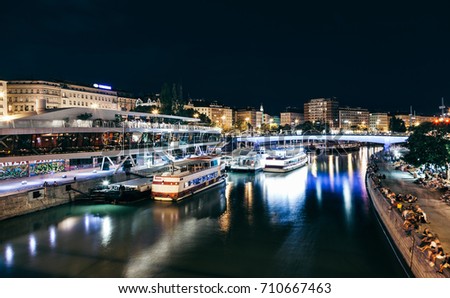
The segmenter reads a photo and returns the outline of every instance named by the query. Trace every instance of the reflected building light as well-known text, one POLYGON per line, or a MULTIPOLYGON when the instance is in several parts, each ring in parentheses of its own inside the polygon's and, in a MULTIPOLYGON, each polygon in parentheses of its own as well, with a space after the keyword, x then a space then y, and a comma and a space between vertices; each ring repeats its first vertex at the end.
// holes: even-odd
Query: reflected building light
POLYGON ((90 219, 88 215, 85 215, 84 218, 84 222, 85 232, 88 233, 90 228, 90 219))
POLYGON ((253 204, 253 185, 251 181, 245 183, 245 188, 244 192, 245 198, 247 202, 249 207, 251 208, 253 204))
POLYGON ((53 225, 49 227, 49 237, 50 245, 53 249, 56 245, 56 230, 55 225, 54 227, 53 225))
POLYGON ((333 159, 333 155, 329 155, 328 158, 328 168, 330 184, 331 190, 334 191, 334 168, 333 159))
POLYGON ((311 169, 311 173, 313 176, 313 177, 317 178, 317 159, 314 155, 312 162, 311 169))
POLYGON ((352 155, 351 153, 347 155, 348 171, 348 176, 350 180, 350 183, 353 184, 353 162, 352 155))
POLYGON ((230 228, 231 224, 231 220, 230 207, 229 209, 230 204, 231 192, 233 188, 233 182, 231 182, 226 184, 225 193, 225 200, 226 208, 222 215, 219 217, 218 222, 221 231, 224 232, 228 232, 230 228))
POLYGON ((244 196, 246 197, 244 197, 247 204, 247 211, 249 223, 251 226, 253 222, 253 199, 254 201, 253 192, 253 183, 249 181, 245 183, 244 196))
POLYGON ((58 228, 61 230, 65 231, 69 231, 73 229, 77 223, 80 218, 72 217, 68 217, 70 218, 65 219, 58 224, 58 228))
POLYGON ((103 218, 101 234, 102 240, 102 245, 104 246, 108 246, 111 239, 112 230, 112 226, 110 217, 108 216, 104 218, 103 218))
POLYGON ((305 194, 308 176, 308 167, 303 167, 285 175, 279 176, 265 176, 264 183, 265 202, 267 202, 267 207, 268 213, 273 215, 272 221, 279 223, 284 222, 291 222, 296 219, 300 211, 303 207, 305 203, 305 194))
POLYGON ((32 256, 35 256, 36 254, 36 239, 34 235, 30 235, 29 238, 29 251, 32 256))
POLYGON ((350 183, 348 179, 344 179, 343 184, 343 190, 344 206, 347 220, 348 218, 349 220, 352 207, 352 199, 350 183))
POLYGON ((12 247, 9 243, 5 248, 5 262, 7 266, 11 266, 13 264, 14 252, 12 247))
POLYGON ((315 185, 316 191, 316 195, 319 205, 321 205, 322 199, 322 187, 321 187, 322 185, 320 179, 317 179, 316 182, 316 187, 315 185))
POLYGON ((336 155, 335 158, 335 163, 336 173, 339 174, 339 156, 336 155))

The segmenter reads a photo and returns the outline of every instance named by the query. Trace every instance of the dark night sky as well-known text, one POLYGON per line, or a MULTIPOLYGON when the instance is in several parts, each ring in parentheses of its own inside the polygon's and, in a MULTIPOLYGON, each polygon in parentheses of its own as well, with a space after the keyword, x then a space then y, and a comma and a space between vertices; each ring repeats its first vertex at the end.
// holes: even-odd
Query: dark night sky
POLYGON ((0 79, 58 79, 90 84, 95 82, 108 83, 117 89, 136 92, 158 92, 164 82, 182 82, 185 93, 193 98, 217 99, 229 106, 264 105, 268 113, 275 114, 287 106, 303 106, 303 102, 311 98, 336 96, 341 105, 362 106, 374 111, 408 111, 411 104, 418 113, 437 113, 442 96, 450 106, 450 4, 432 6, 429 1, 416 2, 412 1, 384 5, 379 1, 212 1, 152 1, 56 0, 32 1, 24 0, 1 4, 2 27, 0 42, 0 79))

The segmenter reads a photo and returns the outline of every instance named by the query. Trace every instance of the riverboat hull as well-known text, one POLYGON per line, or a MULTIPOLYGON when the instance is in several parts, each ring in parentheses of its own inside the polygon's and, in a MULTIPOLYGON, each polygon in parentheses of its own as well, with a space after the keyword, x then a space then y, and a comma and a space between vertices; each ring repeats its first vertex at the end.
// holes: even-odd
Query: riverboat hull
POLYGON ((225 165, 220 161, 220 157, 203 156, 203 157, 190 158, 181 162, 172 165, 172 171, 155 176, 152 185, 152 192, 151 196, 153 200, 164 201, 180 201, 202 191, 223 183, 226 181, 225 165))
POLYGON ((265 161, 264 172, 283 173, 289 172, 297 169, 307 164, 308 160, 307 155, 303 152, 290 156, 283 155, 271 156, 267 157, 265 161))

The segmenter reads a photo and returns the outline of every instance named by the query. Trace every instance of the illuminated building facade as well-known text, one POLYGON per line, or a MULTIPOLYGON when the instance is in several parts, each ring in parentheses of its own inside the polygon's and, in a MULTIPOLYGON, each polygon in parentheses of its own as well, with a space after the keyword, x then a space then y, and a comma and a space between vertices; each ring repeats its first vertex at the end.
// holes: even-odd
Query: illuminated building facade
POLYGON ((7 81, 0 80, 0 116, 4 116, 7 115, 7 81))
POLYGON ((14 81, 8 81, 7 86, 7 103, 8 114, 18 114, 30 112, 40 112, 50 109, 78 107, 100 109, 123 110, 129 111, 135 107, 136 99, 128 95, 122 94, 112 90, 110 86, 95 84, 91 87, 67 83, 56 82, 36 80, 18 80, 14 81))
POLYGON ((280 125, 282 126, 286 125, 295 126, 304 122, 304 115, 299 109, 295 108, 288 107, 285 111, 280 113, 280 125))
POLYGON ((339 129, 346 131, 367 131, 369 128, 369 110, 358 107, 356 108, 345 107, 343 108, 339 108, 339 129))
POLYGON ((329 98, 318 98, 316 99, 312 99, 304 104, 304 111, 305 121, 309 121, 313 123, 318 122, 324 123, 331 128, 338 128, 339 124, 339 104, 337 100, 329 98))
POLYGON ((406 114, 398 114, 400 115, 395 115, 395 117, 400 119, 403 120, 407 129, 411 126, 417 126, 425 122, 432 122, 439 118, 437 118, 433 116, 412 115, 406 114))
POLYGON ((228 129, 232 128, 233 124, 233 110, 230 108, 217 103, 218 102, 210 102, 202 100, 190 100, 188 104, 184 106, 184 109, 192 109, 209 117, 214 124, 218 127, 225 128, 223 129, 228 129))
POLYGON ((370 113, 369 116, 369 131, 374 133, 381 132, 387 132, 389 131, 389 127, 390 117, 387 113, 370 113))

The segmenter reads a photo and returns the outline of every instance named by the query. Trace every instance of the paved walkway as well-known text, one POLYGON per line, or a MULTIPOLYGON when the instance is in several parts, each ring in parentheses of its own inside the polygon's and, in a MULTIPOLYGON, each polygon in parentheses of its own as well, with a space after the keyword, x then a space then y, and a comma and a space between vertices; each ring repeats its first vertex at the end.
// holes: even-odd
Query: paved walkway
POLYGON ((441 191, 428 189, 420 185, 413 183, 415 179, 413 177, 410 173, 397 170, 395 170, 391 162, 378 163, 379 169, 378 174, 386 174, 386 179, 382 181, 382 186, 389 187, 394 193, 411 194, 418 197, 418 201, 417 202, 427 215, 427 219, 431 223, 427 224, 421 224, 419 232, 422 232, 425 227, 429 228, 433 234, 438 234, 438 237, 441 242, 445 252, 450 252, 450 206, 439 199, 442 193, 441 191))
POLYGON ((90 168, 88 169, 83 169, 75 170, 67 172, 58 172, 58 173, 13 179, 0 180, 0 196, 11 195, 19 192, 28 191, 42 187, 43 183, 46 181, 51 185, 55 182, 59 185, 66 184, 70 183, 74 181, 74 177, 76 176, 77 182, 90 179, 109 176, 113 174, 113 169, 106 171, 102 171, 98 168, 90 168))

